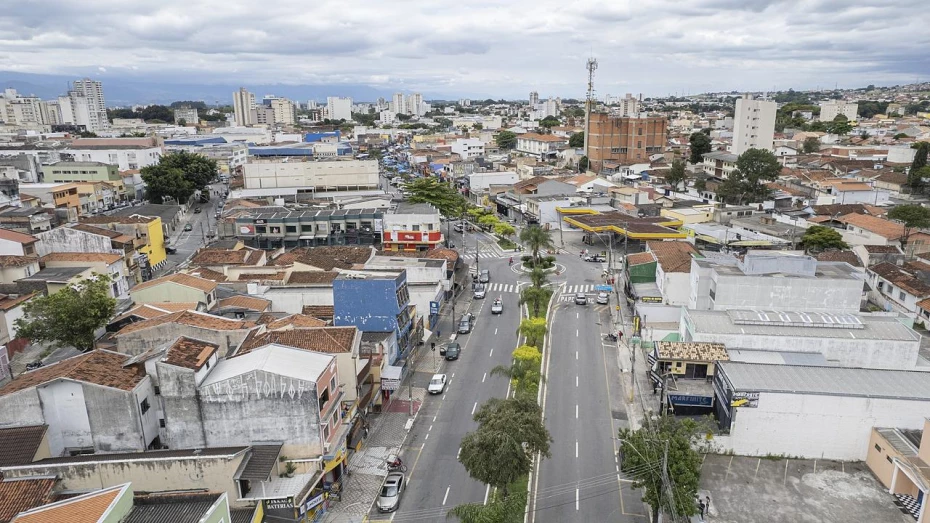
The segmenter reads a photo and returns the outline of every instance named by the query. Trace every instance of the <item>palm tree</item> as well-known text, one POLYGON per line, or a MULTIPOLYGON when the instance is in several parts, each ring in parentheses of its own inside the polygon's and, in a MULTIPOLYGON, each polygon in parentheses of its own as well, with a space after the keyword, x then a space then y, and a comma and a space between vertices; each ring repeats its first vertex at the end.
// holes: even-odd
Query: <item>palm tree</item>
POLYGON ((533 256, 534 266, 538 266, 540 258, 539 253, 541 249, 551 249, 555 247, 550 235, 549 231, 543 229, 537 225, 532 225, 522 230, 520 234, 520 240, 529 247, 533 256))
POLYGON ((542 269, 537 267, 535 267, 530 271, 529 275, 531 282, 532 287, 541 288, 547 284, 548 273, 542 269))
POLYGON ((546 290, 540 287, 531 286, 523 289, 520 296, 520 305, 527 304, 531 307, 534 317, 538 317, 540 313, 540 308, 549 297, 550 295, 546 290))

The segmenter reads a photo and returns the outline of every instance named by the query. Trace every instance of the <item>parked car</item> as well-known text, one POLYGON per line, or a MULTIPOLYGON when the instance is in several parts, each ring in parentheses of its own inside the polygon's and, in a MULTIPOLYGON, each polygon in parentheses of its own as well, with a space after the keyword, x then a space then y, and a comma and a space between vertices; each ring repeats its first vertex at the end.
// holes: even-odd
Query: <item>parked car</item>
POLYGON ((609 296, 607 292, 599 292, 596 298, 596 303, 599 304, 608 304, 609 302, 609 296))
POLYGON ((187 225, 186 223, 183 229, 184 232, 189 232, 193 230, 193 228, 191 224, 189 222, 187 225))
POLYGON ((577 304, 582 305, 586 305, 587 303, 587 297, 584 293, 580 292, 575 295, 574 299, 574 303, 577 304))
POLYGON ((603 255, 599 254, 588 254, 584 256, 584 260, 590 262, 602 262, 606 261, 606 259, 603 255))
POLYGON ((405 475, 401 472, 391 472, 387 475, 377 500, 377 507, 380 512, 392 512, 399 509, 400 499, 405 487, 405 475))
POLYGON ((486 295, 486 284, 477 284, 474 289, 474 299, 484 299, 486 295))
POLYGON ((431 379, 428 386, 428 392, 431 394, 439 394, 443 392, 447 382, 447 378, 445 374, 434 374, 431 379))
POLYGON ((459 344, 455 342, 449 342, 443 349, 442 347, 440 351, 447 361, 457 360, 460 356, 461 348, 459 344))
POLYGON ((462 233, 464 231, 464 227, 461 223, 457 223, 453 226, 453 230, 456 232, 462 233))
POLYGON ((166 253, 169 254, 176 254, 177 252, 176 248, 168 246, 166 246, 165 249, 166 253))
POLYGON ((491 313, 494 314, 501 314, 503 309, 502 300, 500 299, 496 299, 493 303, 491 307, 491 313))
POLYGON ((484 269, 480 271, 478 279, 479 283, 488 283, 490 280, 490 274, 488 269, 484 269))
POLYGON ((470 333, 472 329, 474 324, 474 315, 471 313, 464 313, 461 318, 458 325, 458 334, 465 334, 470 333))

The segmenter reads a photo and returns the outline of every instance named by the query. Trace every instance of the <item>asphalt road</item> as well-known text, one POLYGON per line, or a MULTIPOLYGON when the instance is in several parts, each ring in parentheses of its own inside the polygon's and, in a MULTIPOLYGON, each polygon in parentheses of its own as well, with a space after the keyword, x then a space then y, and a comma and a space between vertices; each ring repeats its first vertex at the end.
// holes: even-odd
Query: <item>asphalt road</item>
MULTIPOLYGON (((545 386, 544 413, 547 427, 553 439, 551 458, 542 460, 533 489, 532 522, 615 522, 646 521, 639 493, 630 491, 630 482, 619 475, 616 440, 617 430, 626 424, 627 418, 619 376, 616 344, 603 339, 612 328, 611 310, 615 305, 612 296, 610 305, 595 304, 596 292, 590 291, 588 305, 576 305, 572 300, 574 292, 559 293, 551 319, 550 338, 545 386)), ((566 266, 562 290, 601 283, 601 264, 587 263, 573 256, 560 255, 558 261, 566 266)))
MULTIPOLYGON (((456 304, 456 321, 465 310, 477 316, 474 330, 470 334, 459 335, 457 341, 463 346, 459 360, 448 362, 438 358, 441 372, 447 374, 449 381, 445 394, 426 397, 402 454, 408 467, 409 484, 399 510, 389 518, 401 521, 444 521, 446 511, 459 504, 485 502, 489 494, 487 486, 471 478, 458 460, 461 438, 477 426, 472 419, 473 413, 486 401, 495 397, 506 397, 510 382, 504 377, 490 376, 490 370, 499 365, 509 365, 512 360, 511 354, 517 343, 517 329, 520 318, 517 289, 517 274, 511 270, 506 258, 481 258, 480 267, 491 271, 491 286, 508 285, 510 290, 489 290, 485 299, 473 301, 470 288, 466 288, 462 297, 456 304), (493 315, 490 310, 493 299, 501 297, 505 308, 501 315, 493 315)), ((450 311, 441 319, 440 328, 444 339, 448 339, 454 330, 450 311)), ((415 386, 425 386, 431 376, 427 372, 414 375, 415 386)), ((475 235, 467 234, 470 253, 474 251, 475 235)), ((460 244, 462 237, 456 233, 456 243, 460 244)), ((374 520, 387 517, 373 515, 374 520)), ((474 264, 473 256, 467 262, 474 264)))
MULTIPOLYGON (((206 244, 209 234, 216 232, 216 221, 215 214, 216 208, 220 201, 220 197, 213 193, 209 202, 195 205, 203 209, 202 213, 196 214, 192 210, 184 216, 178 225, 178 229, 165 241, 172 247, 176 248, 176 253, 167 255, 168 263, 158 272, 159 276, 165 274, 192 256, 195 252, 206 244), (189 223, 193 229, 188 232, 183 231, 184 226, 189 223)), ((220 196, 226 190, 226 184, 218 183, 210 186, 212 191, 219 191, 220 196)))

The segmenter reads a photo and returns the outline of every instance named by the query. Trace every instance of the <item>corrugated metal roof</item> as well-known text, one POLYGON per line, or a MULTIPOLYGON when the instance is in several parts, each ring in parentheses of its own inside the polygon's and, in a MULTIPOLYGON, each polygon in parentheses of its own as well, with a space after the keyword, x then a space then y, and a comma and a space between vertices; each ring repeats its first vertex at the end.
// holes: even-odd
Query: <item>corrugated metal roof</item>
POLYGON ((717 370, 722 373, 736 391, 848 396, 858 397, 904 399, 930 401, 930 373, 926 372, 819 366, 799 366, 730 362, 718 362, 717 370))

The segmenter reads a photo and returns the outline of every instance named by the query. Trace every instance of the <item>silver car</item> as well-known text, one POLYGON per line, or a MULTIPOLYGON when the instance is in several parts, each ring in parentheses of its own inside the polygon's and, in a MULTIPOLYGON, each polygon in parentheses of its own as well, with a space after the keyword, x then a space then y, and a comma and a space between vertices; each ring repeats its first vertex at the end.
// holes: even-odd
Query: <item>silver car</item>
POLYGON ((484 299, 486 295, 486 284, 476 284, 474 291, 474 299, 484 299))
POLYGON ((596 303, 599 304, 608 304, 609 302, 609 296, 607 292, 599 292, 597 295, 596 299, 596 303))
POLYGON ((387 476, 377 499, 377 507, 380 512, 393 512, 399 508, 400 498, 405 487, 405 475, 401 472, 390 472, 387 476))

